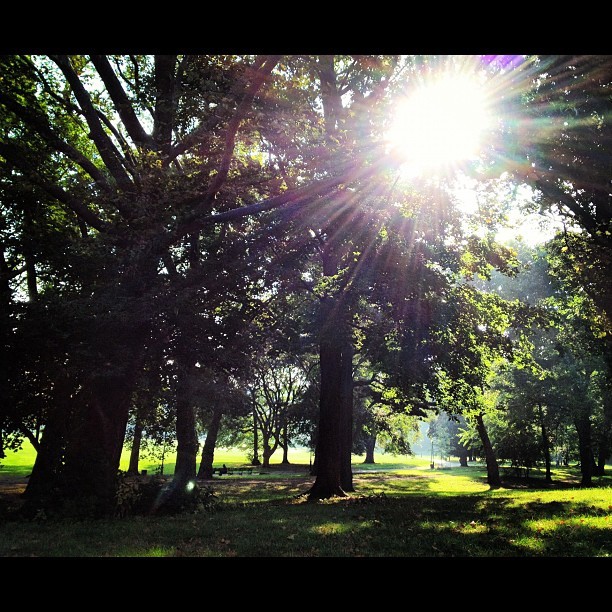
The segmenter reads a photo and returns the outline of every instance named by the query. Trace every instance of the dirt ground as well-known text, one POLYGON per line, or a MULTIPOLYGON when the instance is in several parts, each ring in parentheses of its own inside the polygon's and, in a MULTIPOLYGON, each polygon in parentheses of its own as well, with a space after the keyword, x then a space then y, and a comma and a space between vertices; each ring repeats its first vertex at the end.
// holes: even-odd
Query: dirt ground
MULTIPOLYGON (((255 478, 247 475, 241 476, 215 476, 212 481, 201 481, 201 483, 213 486, 218 497, 223 500, 231 500, 243 490, 256 486, 260 489, 265 488, 273 488, 278 491, 282 491, 288 495, 298 495, 308 489, 312 482, 314 477, 308 476, 308 466, 291 465, 287 466, 273 466, 265 471, 269 473, 275 473, 277 477, 271 480, 255 478), (286 473, 287 478, 282 478, 283 473, 286 473)), ((21 477, 2 475, 0 479, 0 518, 6 516, 21 506, 24 502, 23 494, 28 484, 28 477, 21 477)))
POLYGON ((23 494, 26 488, 28 481, 28 479, 24 477, 12 477, 7 476, 0 478, 0 516, 3 516, 4 512, 11 511, 18 508, 23 502, 23 494))

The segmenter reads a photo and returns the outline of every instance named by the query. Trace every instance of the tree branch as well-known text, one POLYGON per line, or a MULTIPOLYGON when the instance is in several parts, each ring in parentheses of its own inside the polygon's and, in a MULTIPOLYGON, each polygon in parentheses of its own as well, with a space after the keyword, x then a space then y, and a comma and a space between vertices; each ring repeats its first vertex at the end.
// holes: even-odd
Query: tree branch
POLYGON ((139 121, 129 99, 111 65, 106 56, 102 55, 90 55, 91 60, 96 68, 107 90, 128 133, 136 145, 149 149, 153 148, 153 140, 150 135, 146 133, 139 121))
POLYGON ((89 95, 72 66, 67 55, 51 55, 50 58, 58 65, 72 89, 83 112, 90 130, 91 137, 96 145, 104 162, 120 188, 129 192, 133 190, 133 185, 120 160, 120 156, 110 139, 103 129, 96 111, 89 95))
POLYGON ((174 114, 175 102, 174 98, 175 76, 174 72, 176 65, 177 55, 156 55, 154 59, 155 66, 154 75, 156 94, 153 135, 153 139, 159 149, 165 156, 170 153, 174 120, 174 114))
POLYGON ((203 198, 203 202, 201 207, 208 207, 225 181, 228 173, 235 146, 235 139, 239 128, 257 93, 261 88, 265 81, 280 59, 281 55, 260 58, 259 62, 261 66, 256 72, 243 97, 239 104, 237 109, 229 123, 226 134, 223 154, 219 169, 203 198))
POLYGON ((79 200, 54 183, 44 180, 42 176, 35 170, 20 151, 13 145, 0 142, 0 154, 10 163, 28 177, 30 181, 41 188, 59 201, 65 204, 89 225, 94 228, 100 231, 108 231, 111 227, 102 220, 89 209, 79 200))
POLYGON ((27 108, 22 105, 13 98, 4 92, 0 91, 0 102, 19 117, 27 124, 40 134, 46 141, 79 165, 93 178, 97 185, 107 193, 112 191, 103 173, 87 158, 76 149, 64 141, 54 133, 47 121, 46 117, 31 108, 27 108))

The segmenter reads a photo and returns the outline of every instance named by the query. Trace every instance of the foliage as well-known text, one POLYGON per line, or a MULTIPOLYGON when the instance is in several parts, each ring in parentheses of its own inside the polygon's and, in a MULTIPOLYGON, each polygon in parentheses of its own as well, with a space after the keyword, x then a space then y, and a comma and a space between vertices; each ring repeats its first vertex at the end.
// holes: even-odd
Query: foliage
POLYGON ((116 495, 116 516, 120 518, 138 515, 145 516, 155 514, 164 515, 191 514, 203 512, 211 512, 217 508, 218 500, 212 487, 194 483, 193 488, 179 496, 173 496, 167 500, 169 488, 173 485, 164 477, 131 476, 124 472, 119 472, 118 485, 116 495))

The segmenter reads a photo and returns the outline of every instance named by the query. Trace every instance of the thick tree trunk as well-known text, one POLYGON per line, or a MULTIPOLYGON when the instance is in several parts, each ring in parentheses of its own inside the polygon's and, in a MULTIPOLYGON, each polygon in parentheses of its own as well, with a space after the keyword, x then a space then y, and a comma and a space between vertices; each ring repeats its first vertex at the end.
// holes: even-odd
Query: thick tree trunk
POLYGON ((132 367, 122 374, 97 375, 86 384, 82 399, 65 453, 65 463, 62 476, 61 495, 66 504, 66 512, 71 513, 70 505, 77 513, 83 511, 90 515, 106 515, 114 512, 117 478, 133 390, 134 374, 132 367))
MULTIPOLYGON (((348 436, 344 430, 349 421, 346 411, 345 391, 343 383, 345 379, 343 353, 348 336, 346 332, 346 314, 342 295, 331 293, 321 299, 319 332, 320 372, 320 382, 319 423, 316 450, 316 478, 308 496, 309 501, 347 495, 342 486, 344 480, 348 485, 349 475, 346 466, 347 445, 350 453, 352 442, 348 446, 348 436)), ((338 145, 337 132, 342 106, 342 94, 336 78, 334 57, 330 55, 318 56, 318 71, 323 109, 325 133, 330 149, 338 145)), ((331 219, 326 229, 327 236, 322 255, 323 275, 330 278, 338 274, 343 246, 340 241, 338 219, 331 219)), ((352 473, 350 479, 352 489, 352 473)))
POLYGON ((52 409, 48 411, 47 421, 41 437, 40 444, 24 496, 26 500, 24 511, 28 513, 35 513, 37 509, 44 507, 50 501, 55 504, 58 500, 54 497, 59 489, 65 450, 72 417, 73 401, 70 397, 73 387, 65 377, 57 378, 52 409))
MULTIPOLYGON (((602 436, 599 446, 596 467, 594 475, 599 476, 605 475, 606 464, 611 455, 611 448, 608 440, 602 436)), ((608 437, 612 436, 612 427, 610 427, 608 431, 608 437)))
POLYGON ((197 476, 200 479, 209 480, 213 478, 214 449, 215 449, 223 413, 222 408, 218 406, 214 408, 204 444, 203 445, 201 460, 197 476))
POLYGON ((487 481, 492 488, 497 488, 501 487, 501 481, 499 472, 499 468, 492 445, 489 438, 483 419, 483 414, 476 415, 477 430, 483 446, 487 468, 487 481))
POLYGON ((270 447, 269 442, 269 436, 264 436, 262 453, 263 459, 263 467, 268 468, 270 467, 270 459, 274 452, 274 449, 270 447))
POLYGON ((604 410, 601 432, 599 438, 597 462, 595 473, 598 476, 603 476, 605 473, 606 462, 611 455, 612 425, 612 396, 609 391, 604 400, 603 412, 604 410))
POLYGON ((466 451, 460 451, 459 454, 459 458, 460 466, 463 467, 468 467, 468 452, 466 451))
POLYGON ((366 449, 364 464, 375 464, 375 453, 376 439, 376 435, 370 435, 365 438, 365 451, 366 449))
POLYGON ((316 478, 308 496, 309 501, 313 501, 330 498, 336 496, 347 496, 341 485, 341 451, 342 440, 341 433, 342 411, 342 351, 333 337, 324 337, 320 343, 320 367, 321 373, 320 406, 319 425, 316 449, 316 478))
POLYGON ((581 486, 592 486, 593 465, 594 461, 592 448, 591 429, 591 424, 588 413, 579 415, 575 420, 575 426, 578 436, 581 473, 581 486))
POLYGON ((195 366, 190 363, 179 368, 176 406, 177 410, 176 419, 177 456, 172 485, 173 490, 182 493, 191 481, 195 481, 198 449, 198 442, 196 430, 196 424, 195 409, 191 390, 192 386, 191 380, 195 373, 195 366))
POLYGON ((341 436, 341 487, 346 492, 353 492, 354 490, 352 467, 353 421, 353 346, 347 341, 342 350, 341 391, 342 396, 341 407, 342 411, 341 436))

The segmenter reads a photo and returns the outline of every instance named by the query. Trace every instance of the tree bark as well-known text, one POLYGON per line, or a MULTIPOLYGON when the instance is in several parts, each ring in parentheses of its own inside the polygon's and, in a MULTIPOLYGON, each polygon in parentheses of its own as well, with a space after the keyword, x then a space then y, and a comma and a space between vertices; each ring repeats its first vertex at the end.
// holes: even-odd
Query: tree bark
POLYGON ((101 516, 111 514, 114 510, 117 479, 134 384, 134 363, 121 374, 99 374, 92 377, 87 383, 66 450, 64 468, 62 473, 61 496, 69 504, 65 507, 68 514, 71 510, 69 506, 74 504, 74 511, 101 516))
POLYGON ((484 423, 482 414, 478 414, 476 417, 477 430, 483 446, 487 468, 487 480, 491 488, 498 488, 502 485, 499 472, 499 469, 493 448, 484 423))
POLYGON ((341 405, 342 414, 341 419, 341 487, 346 492, 353 492, 354 490, 352 467, 353 421, 353 347, 349 341, 344 344, 341 359, 341 394, 342 398, 341 405))
POLYGON ((342 383, 342 351, 337 341, 332 338, 324 337, 320 343, 320 363, 321 377, 319 426, 316 450, 316 479, 308 495, 308 500, 313 501, 338 496, 347 496, 341 485, 341 455, 340 451, 342 442, 341 432, 342 412, 342 383))
POLYGON ((156 96, 153 138, 162 154, 167 156, 170 152, 172 141, 172 134, 174 123, 175 97, 174 91, 175 87, 175 83, 176 55, 156 55, 154 77, 156 96))
POLYGON ((143 427, 141 418, 140 417, 140 407, 137 411, 136 419, 132 444, 129 463, 127 473, 134 475, 139 473, 139 464, 140 448, 142 440, 143 427))
POLYGON ((285 465, 289 465, 288 454, 288 447, 289 449, 288 438, 287 427, 286 422, 283 426, 281 434, 282 438, 282 446, 283 456, 281 464, 285 465))
POLYGON ((214 454, 222 417, 223 413, 222 407, 216 405, 213 410, 205 441, 203 445, 201 460, 197 476, 198 479, 202 479, 209 480, 213 478, 213 472, 214 454))
POLYGON ((73 388, 66 376, 57 378, 52 407, 49 411, 45 427, 42 434, 39 447, 24 495, 26 499, 24 510, 26 514, 32 514, 50 500, 56 503, 61 480, 62 466, 68 435, 71 425, 74 400, 70 398, 73 388))
POLYGON ((365 438, 365 448, 366 452, 365 457, 364 464, 375 464, 375 453, 376 439, 376 435, 370 435, 365 438))
POLYGON ((253 413, 253 458, 251 462, 252 466, 258 466, 262 464, 259 458, 259 439, 258 437, 259 433, 258 426, 257 411, 254 405, 252 415, 253 413))
POLYGON ((591 427, 591 423, 588 414, 584 413, 578 416, 574 422, 578 437, 581 474, 581 486, 592 486, 593 465, 594 461, 592 448, 591 427))
POLYGON ((176 486, 183 486, 195 479, 198 448, 198 442, 196 432, 196 426, 195 409, 191 392, 191 378, 194 374, 194 366, 190 364, 181 369, 178 377, 177 400, 176 405, 177 409, 176 422, 177 448, 177 457, 173 481, 176 486))
POLYGON ((551 460, 550 442, 549 444, 547 429, 545 424, 543 408, 541 404, 538 404, 538 415, 540 424, 543 450, 545 461, 545 481, 548 483, 552 483, 551 460))
POLYGON ((599 438, 597 463, 595 475, 600 476, 604 476, 605 470, 606 462, 611 455, 612 431, 612 343, 606 345, 607 349, 604 356, 607 367, 607 379, 608 383, 605 392, 603 403, 603 421, 601 431, 599 438))

